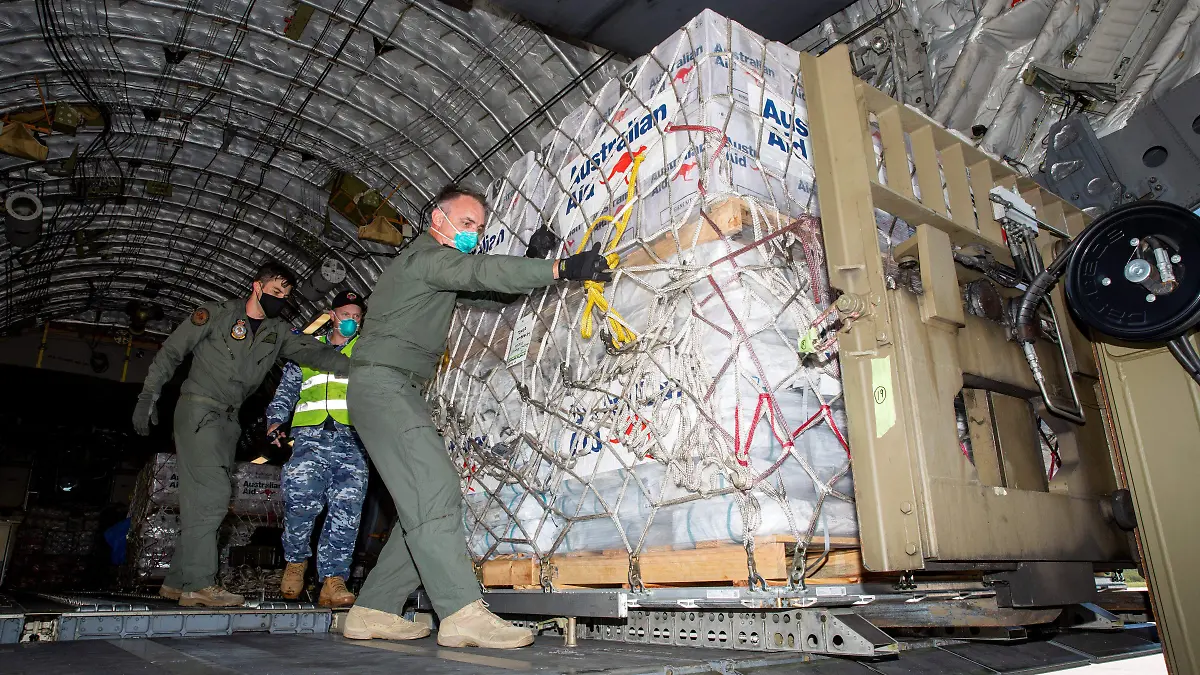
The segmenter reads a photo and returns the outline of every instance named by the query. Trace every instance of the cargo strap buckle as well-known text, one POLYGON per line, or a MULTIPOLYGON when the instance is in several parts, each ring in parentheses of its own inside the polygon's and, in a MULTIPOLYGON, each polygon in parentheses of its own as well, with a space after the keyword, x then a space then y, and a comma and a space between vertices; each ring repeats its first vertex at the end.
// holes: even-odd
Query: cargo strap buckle
POLYGON ((631 554, 629 557, 629 563, 628 580, 631 591, 638 593, 643 593, 647 591, 646 587, 642 579, 639 558, 638 554, 631 554))

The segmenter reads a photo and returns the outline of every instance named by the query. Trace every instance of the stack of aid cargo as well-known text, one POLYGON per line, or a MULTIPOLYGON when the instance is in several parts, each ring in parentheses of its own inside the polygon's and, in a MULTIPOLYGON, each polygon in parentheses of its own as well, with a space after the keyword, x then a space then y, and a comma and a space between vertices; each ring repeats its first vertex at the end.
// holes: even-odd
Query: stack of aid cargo
MULTIPOLYGON (((131 521, 128 539, 128 560, 124 582, 131 587, 137 587, 163 578, 169 570, 179 532, 179 484, 176 454, 159 453, 152 458, 138 475, 129 511, 131 521)), ((256 531, 262 528, 282 528, 283 506, 281 484, 281 467, 237 461, 230 476, 231 492, 229 513, 219 528, 218 538, 220 571, 223 578, 233 573, 230 564, 230 548, 250 544, 256 531)))
POLYGON ((490 189, 491 215, 479 254, 524 255, 530 234, 545 224, 561 238, 560 258, 597 242, 620 257, 620 271, 611 284, 558 285, 497 311, 460 308, 450 332, 448 360, 429 390, 431 404, 463 479, 469 547, 479 562, 501 554, 530 554, 539 558, 576 551, 617 550, 635 554, 648 548, 722 541, 749 546, 755 536, 791 535, 818 548, 832 539, 858 536, 837 369, 815 191, 811 139, 797 53, 706 10, 571 114, 490 189))

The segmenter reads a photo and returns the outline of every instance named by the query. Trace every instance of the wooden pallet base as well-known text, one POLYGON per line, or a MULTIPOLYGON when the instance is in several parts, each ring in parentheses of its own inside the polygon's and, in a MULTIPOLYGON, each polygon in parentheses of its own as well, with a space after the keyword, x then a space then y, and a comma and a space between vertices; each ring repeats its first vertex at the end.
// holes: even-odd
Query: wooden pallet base
MULTIPOLYGON (((725 542, 701 542, 694 548, 680 550, 672 548, 645 550, 639 556, 642 580, 648 586, 731 585, 748 585, 745 548, 725 542)), ((572 553, 552 557, 553 583, 556 588, 599 588, 628 586, 629 559, 626 550, 588 553, 572 553)), ((482 565, 483 582, 486 587, 525 589, 539 587, 540 563, 532 557, 500 556, 482 565)), ((843 584, 860 583, 865 572, 856 539, 836 539, 830 557, 809 582, 819 584, 843 584)), ((755 558, 758 573, 771 585, 786 585, 796 544, 792 537, 770 536, 756 539, 755 558)), ((821 551, 809 551, 810 564, 819 558, 821 551)))
POLYGON ((1100 593, 1096 604, 1105 610, 1115 613, 1144 613, 1152 616, 1153 612, 1148 590, 1143 588, 1120 591, 1112 591, 1100 593))

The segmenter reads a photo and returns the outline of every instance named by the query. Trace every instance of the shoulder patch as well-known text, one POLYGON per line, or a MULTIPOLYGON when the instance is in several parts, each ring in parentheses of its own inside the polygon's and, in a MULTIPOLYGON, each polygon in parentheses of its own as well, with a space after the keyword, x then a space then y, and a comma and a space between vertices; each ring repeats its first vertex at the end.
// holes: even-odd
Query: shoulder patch
POLYGON ((206 324, 210 317, 210 311, 203 307, 199 307, 191 314, 191 321, 194 326, 202 326, 206 324))
POLYGON ((294 327, 290 329, 292 333, 297 335, 301 334, 301 333, 300 329, 294 327))

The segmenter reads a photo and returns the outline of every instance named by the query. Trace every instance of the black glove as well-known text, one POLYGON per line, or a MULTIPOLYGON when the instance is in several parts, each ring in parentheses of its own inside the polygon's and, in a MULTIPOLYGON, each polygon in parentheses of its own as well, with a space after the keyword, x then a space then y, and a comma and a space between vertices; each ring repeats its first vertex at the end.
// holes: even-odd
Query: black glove
POLYGON ((150 424, 158 425, 158 416, 156 404, 156 398, 149 394, 144 393, 139 396, 133 416, 133 425, 136 432, 142 436, 148 436, 150 432, 150 424))
POLYGON ((554 252, 558 246, 558 238, 544 225, 530 236, 529 242, 525 257, 541 259, 545 259, 547 255, 554 252))
POLYGON ((612 280, 612 274, 607 259, 601 252, 601 243, 595 243, 592 249, 581 252, 559 261, 559 278, 567 280, 608 282, 612 280))

